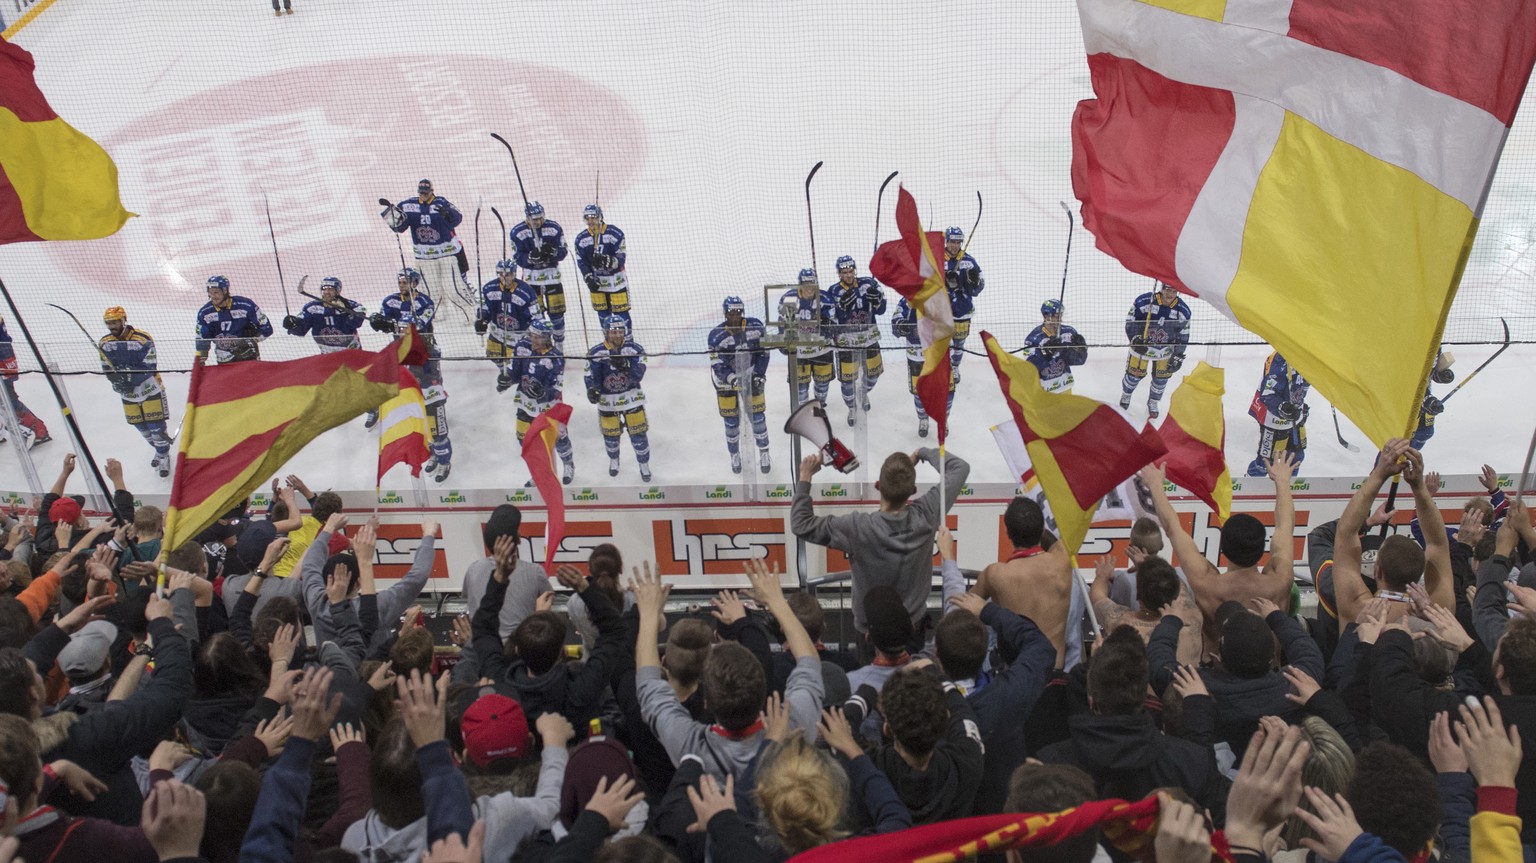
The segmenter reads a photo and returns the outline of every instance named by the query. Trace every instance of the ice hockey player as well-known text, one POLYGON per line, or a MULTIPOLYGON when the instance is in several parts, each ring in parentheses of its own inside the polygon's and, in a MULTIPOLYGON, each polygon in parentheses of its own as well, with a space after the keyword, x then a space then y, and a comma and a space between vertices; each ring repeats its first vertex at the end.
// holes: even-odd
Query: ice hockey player
MULTIPOLYGON (((813 378, 815 383, 815 398, 825 403, 834 372, 835 353, 830 338, 833 319, 831 293, 820 290, 815 269, 805 268, 799 271, 796 289, 786 292, 779 300, 780 320, 785 323, 794 322, 793 332, 826 339, 828 344, 822 348, 812 347, 797 349, 798 369, 794 383, 797 387, 799 403, 808 400, 813 378)), ((790 349, 780 349, 787 354, 790 349)))
POLYGON ((1288 451, 1292 453, 1295 464, 1299 466, 1305 457, 1306 441, 1305 425, 1309 411, 1305 401, 1311 385, 1275 351, 1265 361, 1262 380, 1250 404, 1249 413, 1260 425, 1260 434, 1257 455, 1247 468, 1247 476, 1261 477, 1266 475, 1266 462, 1279 460, 1281 453, 1288 451))
POLYGON ((381 216, 395 233, 410 232, 414 256, 422 273, 427 294, 436 291, 440 299, 445 296, 465 307, 472 305, 475 292, 468 279, 468 258, 454 230, 464 219, 459 209, 446 199, 436 196, 430 179, 421 179, 418 184, 417 197, 405 199, 385 209, 381 216))
POLYGON ((625 272, 627 254, 623 231, 605 223, 602 209, 596 203, 584 207, 583 218, 587 227, 578 234, 575 243, 578 267, 587 287, 592 305, 605 332, 611 318, 616 317, 626 325, 626 330, 632 329, 627 276, 625 272))
POLYGON ((746 317, 744 302, 739 296, 727 296, 722 305, 725 320, 710 331, 708 341, 712 363, 710 369, 717 397, 717 405, 725 426, 726 442, 733 472, 741 474, 742 466, 739 443, 743 395, 747 397, 753 435, 759 454, 759 467, 764 474, 772 471, 766 413, 765 377, 770 356, 760 345, 767 329, 760 319, 746 317))
MULTIPOLYGON (((517 401, 516 431, 518 442, 522 442, 533 420, 541 413, 562 399, 562 387, 565 358, 555 350, 552 327, 540 318, 530 321, 525 334, 515 346, 515 357, 512 361, 510 374, 518 382, 517 401)), ((573 449, 566 427, 561 425, 555 448, 563 464, 562 482, 569 485, 574 479, 573 449)), ((531 478, 526 485, 533 486, 531 478)))
POLYGON ((322 280, 320 299, 310 301, 302 307, 300 315, 287 315, 283 320, 284 329, 291 335, 302 336, 310 333, 322 354, 361 347, 358 331, 366 320, 366 311, 360 303, 341 296, 342 284, 338 277, 331 276, 322 280))
POLYGON ((104 310, 103 321, 109 332, 98 340, 103 373, 121 400, 127 422, 137 430, 155 452, 150 465, 162 478, 169 475, 171 464, 171 443, 167 428, 169 415, 166 393, 157 368, 156 346, 151 336, 128 325, 125 310, 118 305, 104 310))
POLYGON ((554 344, 557 349, 564 349, 566 303, 559 264, 568 256, 562 227, 556 222, 547 218, 543 206, 535 200, 525 205, 525 221, 511 232, 517 266, 523 267, 523 279, 532 287, 552 327, 554 344))
MULTIPOLYGON (((1435 418, 1444 411, 1444 403, 1432 394, 1427 385, 1421 407, 1418 424, 1411 438, 1410 448, 1421 450, 1435 432, 1435 418)), ((1451 367, 1455 361, 1452 354, 1443 350, 1438 353, 1436 363, 1430 374, 1431 383, 1446 385, 1454 382, 1455 374, 1451 367)))
POLYGON ((1069 391, 1074 383, 1071 367, 1085 364, 1088 352, 1085 339, 1072 327, 1063 324, 1064 304, 1058 300, 1051 299, 1044 302, 1041 308, 1042 323, 1029 333, 1024 344, 1030 349, 1027 359, 1037 367, 1044 390, 1054 393, 1069 391))
MULTIPOLYGON (((4 319, 0 317, 0 397, 7 399, 20 426, 23 441, 29 448, 51 440, 46 424, 21 401, 15 388, 15 382, 19 375, 19 367, 11 337, 6 328, 4 319)), ((8 440, 8 433, 4 423, 0 420, 0 444, 8 440)))
POLYGON ((215 360, 221 364, 260 359, 259 341, 273 335, 273 328, 265 315, 253 301, 243 296, 231 295, 229 280, 223 275, 214 275, 207 280, 206 291, 209 301, 201 307, 197 314, 197 338, 195 348, 198 356, 207 359, 211 350, 215 360))
POLYGON ((609 318, 604 328, 604 341, 590 348, 585 376, 588 401, 598 406, 601 432, 609 459, 609 476, 617 476, 619 471, 620 437, 628 429, 642 481, 649 482, 652 476, 649 466, 648 428, 644 393, 640 386, 646 367, 644 349, 631 339, 627 322, 615 314, 609 318))
POLYGON ((1190 336, 1189 331, 1191 311, 1174 286, 1160 282, 1157 290, 1138 296, 1126 316, 1125 331, 1130 344, 1122 386, 1121 408, 1129 410, 1134 391, 1151 367, 1152 377, 1147 405, 1151 419, 1159 416, 1159 403, 1173 374, 1181 368, 1190 336))
MULTIPOLYGON (((927 437, 930 427, 929 417, 917 391, 917 381, 922 372, 925 360, 920 336, 917 327, 917 317, 915 309, 903 298, 898 302, 891 321, 891 331, 894 336, 905 340, 909 392, 913 397, 913 404, 918 417, 918 437, 927 437)), ((949 384, 948 405, 952 407, 956 386, 956 378, 951 374, 949 384)))
POLYGON ((985 289, 985 281, 976 260, 964 250, 965 234, 959 226, 949 226, 945 232, 945 279, 955 327, 951 343, 952 376, 957 384, 960 378, 960 365, 974 310, 974 300, 985 289))
POLYGON ((508 367, 517 346, 537 313, 537 298, 532 288, 525 282, 516 278, 516 262, 504 258, 496 266, 496 278, 485 283, 481 290, 482 300, 474 325, 475 333, 487 335, 485 354, 498 369, 496 392, 504 392, 513 385, 517 377, 508 367))
MULTIPOLYGON (((387 333, 404 333, 414 323, 428 357, 424 365, 408 367, 422 389, 431 439, 431 457, 422 467, 439 483, 446 481, 451 470, 452 446, 446 409, 447 394, 443 384, 439 351, 433 333, 435 303, 421 288, 421 275, 410 267, 397 273, 398 293, 387 296, 381 304, 380 311, 371 316, 370 325, 376 331, 387 333)), ((377 411, 369 411, 366 428, 372 428, 378 420, 377 411)))
POLYGON ((858 276, 856 261, 852 256, 844 255, 837 259, 838 281, 831 289, 834 329, 840 386, 851 426, 856 423, 856 408, 868 413, 870 406, 868 395, 875 386, 883 371, 883 363, 879 342, 878 317, 886 312, 886 300, 875 278, 858 276))

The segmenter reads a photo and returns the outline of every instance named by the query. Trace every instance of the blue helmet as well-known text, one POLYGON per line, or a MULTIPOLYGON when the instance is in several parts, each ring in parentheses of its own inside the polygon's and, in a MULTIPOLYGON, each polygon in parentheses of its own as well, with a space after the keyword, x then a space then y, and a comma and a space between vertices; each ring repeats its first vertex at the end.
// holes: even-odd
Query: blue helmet
POLYGON ((836 267, 839 272, 845 269, 857 269, 857 265, 855 259, 849 255, 843 255, 838 258, 836 262, 836 267))
POLYGON ((745 309, 743 300, 740 296, 731 295, 723 299, 722 306, 722 310, 727 315, 732 311, 743 313, 745 309))
POLYGON ((604 325, 604 332, 605 336, 610 333, 616 331, 621 332, 627 341, 630 330, 629 323, 617 315, 611 315, 608 320, 604 325))
POLYGON ((535 217, 543 217, 545 214, 545 210, 541 203, 537 201, 533 201, 525 204, 525 216, 530 218, 535 217))
POLYGON ((421 279, 421 275, 417 270, 408 267, 400 270, 397 274, 397 280, 406 280, 412 285, 419 283, 421 279))
POLYGON ((550 325, 543 318, 539 318, 531 321, 528 328, 528 332, 532 340, 537 341, 541 339, 547 347, 553 337, 553 331, 550 325))
POLYGON ((339 294, 342 289, 342 284, 340 279, 334 276, 324 277, 321 283, 321 287, 322 291, 327 288, 334 288, 339 294))
POLYGON ((965 236, 963 230, 957 226, 949 226, 945 232, 945 242, 959 242, 963 241, 965 236))
POLYGON ((1044 317, 1061 317, 1064 313, 1064 305, 1061 301, 1054 299, 1048 299, 1041 305, 1041 315, 1044 317))
POLYGON ((603 218, 603 212, 600 206, 596 204, 589 204, 584 207, 583 212, 583 218, 596 218, 600 220, 603 218))
POLYGON ((505 275, 515 275, 516 271, 516 264, 514 260, 510 259, 502 259, 496 263, 496 272, 498 276, 505 275))
POLYGON ((428 179, 421 179, 418 184, 418 194, 429 193, 433 191, 433 183, 428 179))
POLYGON ((799 284, 817 284, 817 275, 814 269, 808 267, 800 270, 798 276, 798 280, 799 284))
POLYGON ((230 286, 229 280, 223 275, 215 275, 208 278, 206 285, 207 289, 217 288, 225 292, 229 292, 230 286))

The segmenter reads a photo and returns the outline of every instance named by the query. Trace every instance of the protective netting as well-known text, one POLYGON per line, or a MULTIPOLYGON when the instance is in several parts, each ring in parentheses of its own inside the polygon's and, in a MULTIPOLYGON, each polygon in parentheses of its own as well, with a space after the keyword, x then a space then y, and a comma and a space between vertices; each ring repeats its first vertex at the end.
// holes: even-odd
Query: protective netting
MULTIPOLYGON (((208 275, 224 274, 277 324, 286 311, 263 206, 268 201, 291 309, 305 302, 292 292, 304 274, 311 293, 330 274, 372 312, 392 287, 402 254, 378 214, 377 198, 405 199, 424 176, 465 214, 459 229, 475 284, 491 279, 505 236, 491 208, 512 228, 523 204, 507 153, 488 133, 499 132, 516 148, 524 186, 575 239, 583 206, 599 199, 610 223, 625 231, 636 339, 662 362, 699 363, 724 295, 741 295, 753 316, 762 316, 762 285, 789 282, 811 261, 803 183, 812 164, 826 160, 812 187, 818 271, 830 283, 837 255, 852 254, 864 272, 875 238, 876 188, 891 169, 914 192, 929 226, 972 228, 980 190, 985 208, 970 248, 987 277, 974 322, 1014 348, 1037 323, 1040 302, 1059 293, 1071 203, 1069 122, 1075 102, 1092 95, 1072 3, 827 4, 814 2, 639 4, 603 0, 515 5, 478 0, 423 5, 367 0, 294 0, 294 15, 274 16, 264 0, 199 4, 58 0, 13 38, 37 57, 39 82, 59 114, 107 147, 120 169, 124 203, 140 216, 109 240, 0 249, 0 270, 49 359, 68 372, 96 368, 87 338, 48 301, 73 310, 95 338, 105 306, 124 305, 132 323, 155 336, 164 370, 190 367, 194 316, 208 275)), ((1515 123, 1445 336, 1454 343, 1498 341, 1503 317, 1516 341, 1536 341, 1536 316, 1529 309, 1536 171, 1535 110, 1515 123)), ((1078 225, 1065 292, 1066 318, 1094 345, 1121 345, 1125 309, 1152 284, 1103 255, 1078 225)), ((564 263, 569 354, 580 355, 601 336, 572 261, 564 263)), ((484 356, 465 309, 445 301, 439 311, 438 343, 448 359, 484 356)), ((1255 343, 1256 339, 1195 300, 1195 343, 1255 343)), ((310 340, 284 335, 280 326, 262 356, 281 360, 314 352, 310 340)), ((885 196, 882 237, 893 237, 894 182, 885 196)), ((901 362, 887 317, 882 320, 888 363, 901 362)), ((387 337, 365 330, 364 346, 379 347, 387 337)))

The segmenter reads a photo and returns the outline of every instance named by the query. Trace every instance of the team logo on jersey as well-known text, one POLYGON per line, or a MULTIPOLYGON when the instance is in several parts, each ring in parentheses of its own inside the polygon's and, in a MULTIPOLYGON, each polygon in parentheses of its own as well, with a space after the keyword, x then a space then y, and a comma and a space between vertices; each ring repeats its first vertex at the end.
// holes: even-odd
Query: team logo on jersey
POLYGON ((740 574, 744 560, 765 557, 770 566, 783 569, 785 562, 784 524, 782 518, 730 518, 726 519, 660 519, 652 522, 659 573, 663 575, 693 575, 740 574))
POLYGON ((611 392, 622 392, 627 391, 631 388, 630 377, 627 373, 622 373, 612 372, 605 375, 603 379, 604 387, 611 392))
MULTIPOLYGON (((441 238, 441 234, 435 229, 423 226, 417 229, 416 234, 417 240, 424 244, 434 244, 439 242, 441 238)), ((423 217, 424 222, 428 217, 423 217)))

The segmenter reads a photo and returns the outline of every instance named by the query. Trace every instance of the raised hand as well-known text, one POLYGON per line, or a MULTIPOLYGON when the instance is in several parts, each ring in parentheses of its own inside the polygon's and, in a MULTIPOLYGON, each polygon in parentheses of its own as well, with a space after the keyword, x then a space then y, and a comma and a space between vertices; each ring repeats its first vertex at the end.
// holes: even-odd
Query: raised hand
POLYGON ((1175 670, 1173 676, 1173 685, 1180 696, 1186 698, 1199 695, 1209 696, 1209 691, 1197 667, 1192 664, 1181 664, 1175 670))
POLYGON ((1208 863, 1212 859, 1211 846, 1211 834, 1207 828, 1203 813, 1193 805, 1187 804, 1170 796, 1165 792, 1159 792, 1159 809, 1156 835, 1154 841, 1155 860, 1159 863, 1208 863))
POLYGON ((161 861, 198 858, 206 817, 206 806, 203 794, 191 786, 173 779, 157 784, 150 792, 143 805, 140 827, 161 861))
POLYGON ((413 669, 408 678, 402 676, 397 679, 398 698, 397 705, 409 733, 418 748, 445 738, 445 712, 447 700, 446 695, 449 677, 446 672, 434 683, 431 677, 422 675, 420 671, 413 669))
POLYGON ((822 455, 818 452, 803 457, 800 463, 798 473, 799 481, 804 482, 811 482, 815 474, 821 470, 822 464, 822 455))
POLYGON ((1499 490, 1499 484, 1497 472, 1489 465, 1483 464, 1479 478, 1480 482, 1490 496, 1499 490))
POLYGON ((780 693, 774 692, 768 697, 763 715, 765 738, 770 741, 782 741, 788 737, 790 729, 790 718, 788 704, 780 693))
POLYGON ((650 564, 647 560, 644 564, 643 573, 641 567, 632 567, 633 578, 629 587, 635 593, 637 607, 642 615, 647 614, 659 618, 663 613, 671 585, 663 583, 660 575, 652 575, 650 564))
POLYGON ((361 724, 355 727, 350 723, 342 723, 331 728, 329 733, 333 751, 338 751, 345 745, 349 743, 366 743, 365 730, 361 724))
POLYGON ((1283 734, 1271 733, 1262 728, 1253 735, 1228 798, 1226 831, 1230 843, 1252 848, 1262 847, 1263 835, 1280 824, 1295 810, 1302 791, 1301 770, 1310 750, 1310 744, 1303 739, 1300 728, 1290 726, 1283 734))
POLYGON ((291 665, 299 640, 299 630, 292 624, 282 624, 276 631, 268 648, 268 655, 273 665, 281 665, 286 668, 291 665))
POLYGON ((1438 605, 1430 604, 1425 609, 1424 617, 1433 625, 1430 634, 1436 641, 1460 654, 1473 645, 1474 639, 1470 636, 1452 612, 1438 605))
POLYGON ((957 609, 966 611, 979 617, 987 604, 987 600, 978 594, 968 592, 964 592, 950 598, 950 604, 957 609))
POLYGON ((68 613, 56 619, 55 624, 67 634, 72 634, 78 631, 88 623, 105 619, 104 612, 115 603, 115 598, 110 595, 102 595, 91 598, 74 608, 68 613))
POLYGON ((1500 711, 1493 697, 1486 697, 1481 704, 1469 696, 1467 702, 1459 708, 1461 720, 1454 725, 1468 764, 1468 768, 1480 786, 1515 788, 1516 774, 1523 758, 1519 729, 1512 725, 1506 728, 1500 711))
POLYGON ((746 617, 747 611, 735 590, 721 590, 711 601, 713 615, 721 625, 728 626, 746 617))
POLYGON ((636 784, 628 775, 619 777, 611 782, 608 776, 600 778, 596 789, 586 806, 586 810, 602 815, 607 821, 610 833, 616 832, 624 827, 626 818, 631 810, 644 798, 644 794, 638 790, 636 784))
POLYGON ((1302 838, 1301 843, 1324 860, 1335 861, 1342 859, 1345 851, 1363 832, 1349 804, 1341 792, 1331 796, 1316 787, 1308 787, 1304 791, 1316 814, 1299 807, 1294 812, 1317 834, 1317 838, 1302 838))
POLYGON ((515 536, 503 535, 496 538, 493 547, 493 558, 495 562, 495 570, 492 576, 499 582, 506 582, 518 563, 518 540, 515 536))
POLYGON ((1487 528, 1482 519, 1482 514, 1474 509, 1465 511, 1452 540, 1464 543, 1475 548, 1477 544, 1486 533, 1487 528))
POLYGON ((1294 703, 1304 706, 1321 688, 1320 684, 1305 671, 1294 666, 1288 665, 1281 670, 1284 676, 1294 691, 1286 693, 1286 698, 1294 703))
POLYGON ((850 760, 863 754, 843 711, 837 706, 823 710, 818 726, 821 737, 830 747, 850 760))
POLYGON ((301 679, 294 687, 294 698, 291 708, 294 723, 290 736, 318 742, 323 739, 340 709, 342 698, 341 694, 330 695, 333 674, 330 669, 322 666, 316 666, 305 670, 301 679))
POLYGON ((1431 721, 1428 747, 1430 758, 1438 773, 1468 773, 1468 762, 1467 757, 1452 735, 1449 713, 1441 711, 1431 721))
POLYGON ((326 582, 326 597, 333 606, 346 601, 350 586, 351 575, 348 567, 344 564, 338 563, 326 582))
POLYGON ((266 749, 269 758, 279 756, 285 747, 286 742, 292 734, 295 720, 292 714, 281 714, 270 719, 262 720, 253 732, 253 736, 262 742, 266 749))
POLYGON ((578 593, 585 591, 588 585, 588 579, 579 569, 568 564, 557 567, 555 577, 560 584, 578 593))
POLYGON ((428 850, 422 852, 421 863, 482 863, 486 825, 485 820, 477 820, 473 824, 466 843, 457 832, 451 832, 445 837, 434 842, 428 850))
POLYGON ((951 561, 956 560, 956 544, 953 534, 946 525, 941 523, 936 533, 936 542, 941 559, 951 561))
POLYGON ((1266 474, 1278 487, 1282 485, 1289 486, 1297 466, 1294 454, 1288 450, 1281 453, 1277 459, 1266 459, 1266 474))
POLYGON ((691 833, 705 833, 709 821, 716 815, 723 811, 736 809, 734 798, 734 776, 727 776, 725 785, 722 789, 712 776, 705 774, 701 778, 697 788, 690 787, 687 792, 696 816, 696 821, 686 829, 691 833))
POLYGON ((784 601, 782 586, 778 569, 776 564, 771 567, 762 559, 753 559, 745 562, 746 575, 751 582, 755 598, 765 606, 784 601))

